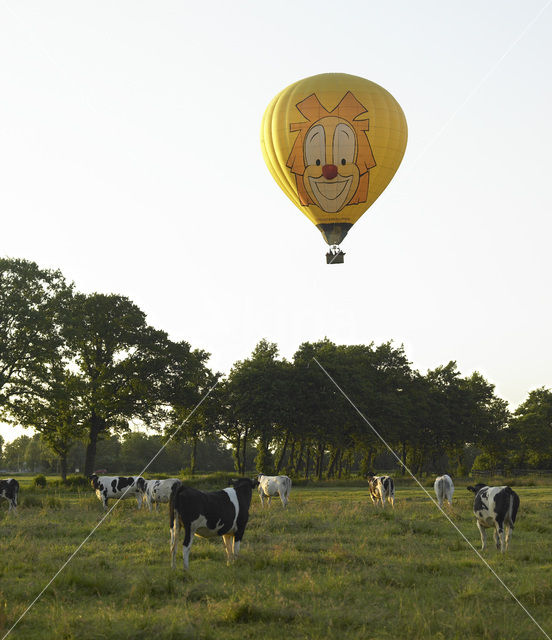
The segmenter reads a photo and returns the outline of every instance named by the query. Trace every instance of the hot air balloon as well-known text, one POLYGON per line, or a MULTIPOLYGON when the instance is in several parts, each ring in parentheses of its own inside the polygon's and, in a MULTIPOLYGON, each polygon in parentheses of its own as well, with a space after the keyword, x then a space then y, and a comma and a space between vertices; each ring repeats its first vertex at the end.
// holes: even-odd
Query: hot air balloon
POLYGON ((339 246, 353 225, 384 191, 401 163, 407 140, 407 126, 404 114, 400 106, 390 93, 376 83, 360 77, 338 73, 326 73, 299 80, 276 95, 267 108, 262 121, 261 142, 264 159, 273 177, 287 196, 317 227, 330 247, 327 257, 327 263, 342 263, 344 254, 339 246))

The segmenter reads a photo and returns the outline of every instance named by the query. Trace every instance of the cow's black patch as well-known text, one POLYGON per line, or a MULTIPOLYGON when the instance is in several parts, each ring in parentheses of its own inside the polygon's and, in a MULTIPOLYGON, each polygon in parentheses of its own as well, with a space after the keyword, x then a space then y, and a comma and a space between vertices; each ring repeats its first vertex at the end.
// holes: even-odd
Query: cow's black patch
MULTIPOLYGON (((126 487, 131 486, 134 484, 134 478, 130 477, 119 477, 117 480, 117 490, 120 491, 124 490, 126 487)), ((113 488, 115 492, 115 487, 113 487, 113 488)))
POLYGON ((10 504, 10 508, 15 508, 17 505, 17 500, 19 489, 19 484, 17 480, 13 479, 9 479, 7 480, 0 480, 0 497, 5 498, 10 504))
POLYGON ((473 510, 478 511, 485 510, 487 507, 488 489, 479 490, 475 497, 474 502, 473 510))

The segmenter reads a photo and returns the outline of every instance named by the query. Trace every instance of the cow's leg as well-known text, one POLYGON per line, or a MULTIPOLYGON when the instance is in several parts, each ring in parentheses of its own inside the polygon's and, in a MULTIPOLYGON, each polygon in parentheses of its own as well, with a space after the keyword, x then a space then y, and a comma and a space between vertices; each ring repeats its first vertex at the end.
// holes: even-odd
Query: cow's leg
POLYGON ((179 515, 175 514, 173 525, 170 530, 171 536, 170 547, 171 563, 171 567, 174 568, 176 567, 176 550, 178 541, 180 526, 180 522, 179 515))
POLYGON ((224 534, 222 537, 227 557, 227 564, 231 563, 233 559, 233 542, 234 538, 233 534, 224 534))
POLYGON ((486 546, 486 531, 485 527, 482 526, 479 521, 477 521, 477 525, 480 533, 482 545, 482 551, 485 550, 486 546))
POLYGON ((505 542, 505 551, 509 550, 508 549, 513 530, 513 525, 510 521, 507 525, 506 531, 505 542))
POLYGON ((240 546, 240 540, 238 539, 236 534, 233 538, 233 559, 235 560, 237 557, 239 552, 240 546))
POLYGON ((504 553, 505 549, 505 545, 504 532, 503 522, 497 522, 495 526, 494 538, 497 549, 504 553))
POLYGON ((138 510, 140 510, 142 506, 143 497, 141 493, 138 493, 136 497, 137 497, 137 506, 138 510))
POLYGON ((262 507, 264 507, 264 494, 261 490, 259 493, 259 494, 261 502, 262 507))
POLYGON ((280 498, 284 508, 287 506, 287 498, 284 490, 279 492, 280 498))
POLYGON ((269 494, 268 499, 268 506, 270 507, 272 495, 271 497, 269 494))
POLYGON ((193 534, 191 530, 191 523, 184 523, 184 528, 185 532, 183 546, 183 562, 184 570, 188 570, 189 566, 189 555, 191 547, 193 543, 193 534))

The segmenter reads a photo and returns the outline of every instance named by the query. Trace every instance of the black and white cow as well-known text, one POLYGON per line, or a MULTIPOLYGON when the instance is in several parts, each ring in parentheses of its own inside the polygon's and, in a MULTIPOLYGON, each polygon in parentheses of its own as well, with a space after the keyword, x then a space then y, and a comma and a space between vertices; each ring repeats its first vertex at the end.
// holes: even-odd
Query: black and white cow
POLYGON ((267 497, 269 507, 272 497, 279 496, 284 507, 286 507, 289 499, 289 494, 291 489, 292 483, 291 479, 287 476, 283 475, 275 476, 267 476, 260 474, 257 479, 259 484, 258 486, 258 490, 262 506, 264 506, 264 498, 267 497))
POLYGON ((434 490, 438 501, 439 507, 443 508, 442 507, 445 499, 447 500, 450 506, 452 506, 452 501, 454 490, 454 485, 452 480, 450 476, 444 473, 444 475, 437 477, 434 483, 434 490))
POLYGON ((143 478, 139 478, 138 483, 150 512, 152 511, 152 505, 155 504, 155 509, 157 512, 159 503, 168 503, 170 499, 171 491, 174 484, 180 482, 178 478, 144 480, 143 478))
POLYGON ((100 476, 92 474, 89 478, 99 500, 102 501, 104 509, 108 509, 108 500, 112 498, 116 499, 136 497, 139 510, 142 504, 143 494, 142 485, 140 481, 144 482, 144 479, 139 476, 134 477, 100 476))
POLYGON ((372 473, 374 472, 368 472, 368 479, 370 496, 374 504, 381 503, 382 507, 385 507, 385 500, 387 499, 394 508, 394 495, 395 497, 394 482, 390 476, 377 476, 372 473))
POLYGON ((519 496, 508 486, 491 487, 480 483, 473 487, 468 485, 467 489, 475 494, 473 509, 476 518, 476 522, 481 535, 482 551, 486 549, 486 529, 494 527, 494 540, 497 548, 503 553, 507 551, 513 530, 516 517, 520 502, 519 496), (505 537, 504 532, 505 527, 507 531, 505 537))
POLYGON ((257 481, 246 478, 241 478, 232 481, 232 486, 219 491, 205 492, 177 483, 173 484, 169 505, 171 540, 171 567, 176 567, 176 550, 180 528, 184 527, 183 562, 185 571, 189 566, 189 556, 194 534, 206 538, 221 536, 225 547, 228 563, 237 557, 248 519, 253 487, 257 486, 257 481))
POLYGON ((17 480, 10 478, 11 479, 0 480, 0 497, 8 500, 9 504, 9 510, 16 510, 18 498, 19 488, 19 484, 17 480))

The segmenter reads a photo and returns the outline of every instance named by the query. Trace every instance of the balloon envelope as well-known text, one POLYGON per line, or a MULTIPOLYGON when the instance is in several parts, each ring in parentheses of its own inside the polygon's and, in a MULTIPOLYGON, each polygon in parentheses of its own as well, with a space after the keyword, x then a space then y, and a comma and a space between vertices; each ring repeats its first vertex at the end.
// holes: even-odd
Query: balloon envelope
POLYGON ((287 87, 272 100, 262 118, 261 143, 265 161, 273 177, 287 196, 317 227, 329 245, 339 245, 352 226, 373 203, 385 189, 400 165, 406 147, 407 137, 406 119, 400 106, 390 93, 377 84, 366 79, 348 74, 328 73, 305 78, 287 87))

